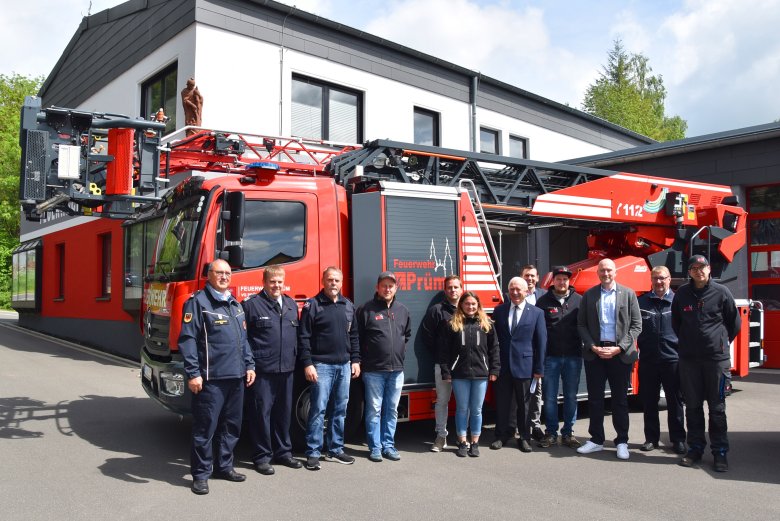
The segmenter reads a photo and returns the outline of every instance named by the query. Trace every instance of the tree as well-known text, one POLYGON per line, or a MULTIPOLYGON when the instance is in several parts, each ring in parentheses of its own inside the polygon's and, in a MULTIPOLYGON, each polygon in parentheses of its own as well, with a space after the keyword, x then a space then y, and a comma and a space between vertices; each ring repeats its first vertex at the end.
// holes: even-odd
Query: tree
POLYGON ((688 123, 678 116, 669 117, 665 115, 664 103, 667 95, 661 75, 653 75, 648 58, 641 54, 631 54, 624 47, 619 37, 609 52, 607 62, 595 83, 588 87, 581 108, 588 113, 652 138, 658 141, 665 141, 684 138, 688 123))
POLYGON ((19 222, 20 216, 19 191, 19 172, 21 156, 19 145, 19 130, 21 109, 25 96, 37 94, 42 84, 43 77, 34 78, 14 73, 8 76, 0 73, 0 308, 8 308, 10 304, 12 251, 19 243, 19 222))

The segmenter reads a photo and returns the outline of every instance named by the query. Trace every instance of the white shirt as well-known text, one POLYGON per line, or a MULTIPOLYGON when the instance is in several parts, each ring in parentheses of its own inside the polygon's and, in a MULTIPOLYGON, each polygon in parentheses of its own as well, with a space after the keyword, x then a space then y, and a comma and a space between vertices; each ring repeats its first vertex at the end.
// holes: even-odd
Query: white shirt
POLYGON ((511 333, 512 330, 512 326, 514 314, 517 312, 518 314, 518 323, 526 305, 526 300, 524 299, 520 304, 516 304, 512 303, 509 314, 508 321, 508 326, 511 333), (518 308, 516 312, 515 308, 518 308))

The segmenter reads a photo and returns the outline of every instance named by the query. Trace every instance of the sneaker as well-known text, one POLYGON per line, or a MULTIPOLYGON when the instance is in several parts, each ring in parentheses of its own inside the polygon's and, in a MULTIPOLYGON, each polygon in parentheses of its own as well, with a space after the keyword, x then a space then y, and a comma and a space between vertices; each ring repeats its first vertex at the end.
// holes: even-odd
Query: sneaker
POLYGON ((585 444, 578 448, 577 452, 581 454, 588 454, 604 450, 602 444, 597 444, 589 440, 584 443, 585 444))
POLYGON ((437 436, 434 441, 431 450, 433 452, 440 452, 444 449, 447 448, 446 437, 442 436, 437 436))
POLYGON ((350 456, 343 452, 336 454, 327 454, 325 458, 326 461, 339 463, 341 464, 350 465, 355 462, 355 457, 350 456))
POLYGON ((380 452, 381 451, 376 450, 374 451, 373 451, 369 454, 368 459, 373 462, 382 462, 383 458, 380 452))
POLYGON ((728 464, 726 454, 725 452, 719 452, 713 454, 714 462, 714 470, 717 472, 728 472, 728 464))
POLYGON ((628 460, 630 455, 627 443, 619 443, 621 444, 617 444, 617 458, 623 460, 628 460))
POLYGON ((305 464, 305 468, 309 470, 315 471, 320 470, 321 466, 320 467, 319 457, 309 456, 311 457, 308 457, 305 464))
POLYGON ((693 467, 697 465, 701 461, 702 457, 702 453, 694 450, 689 450, 687 454, 679 461, 678 465, 685 467, 693 467))
POLYGON ((458 447, 456 451, 456 455, 459 457, 466 457, 468 453, 468 449, 467 445, 465 441, 460 441, 462 442, 458 442, 458 447))
POLYGON ((543 448, 549 448, 558 444, 558 439, 557 435, 546 434, 541 441, 537 443, 537 446, 543 448))
POLYGON ((393 447, 383 450, 382 455, 385 458, 392 461, 399 461, 401 458, 400 453, 393 447))
POLYGON ((570 435, 563 435, 562 437, 561 444, 574 449, 578 449, 582 445, 580 441, 572 434, 570 435))
POLYGON ((542 441, 545 435, 544 436, 544 431, 539 427, 538 426, 534 426, 532 430, 531 437, 536 441, 542 441))
POLYGON ((480 455, 479 450, 479 446, 477 442, 472 442, 468 451, 468 456, 473 457, 479 457, 480 455))

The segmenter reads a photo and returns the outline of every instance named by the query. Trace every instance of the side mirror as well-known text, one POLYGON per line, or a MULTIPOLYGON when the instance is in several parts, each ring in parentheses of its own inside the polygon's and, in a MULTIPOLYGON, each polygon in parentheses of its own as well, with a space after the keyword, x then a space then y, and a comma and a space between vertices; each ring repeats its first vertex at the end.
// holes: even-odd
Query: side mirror
POLYGON ((230 266, 235 268, 239 268, 243 267, 243 262, 244 256, 243 251, 243 247, 239 245, 232 245, 225 247, 225 249, 219 252, 219 258, 223 260, 227 261, 230 266))
POLYGON ((237 242, 241 241, 244 232, 245 214, 245 194, 242 192, 228 192, 225 196, 223 206, 222 218, 225 222, 225 240, 231 242, 237 242))

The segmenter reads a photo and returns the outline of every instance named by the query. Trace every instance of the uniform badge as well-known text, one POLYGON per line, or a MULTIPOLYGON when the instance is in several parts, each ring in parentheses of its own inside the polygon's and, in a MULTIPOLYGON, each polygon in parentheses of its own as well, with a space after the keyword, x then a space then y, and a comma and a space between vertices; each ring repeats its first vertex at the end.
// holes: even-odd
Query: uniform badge
POLYGON ((380 314, 376 314, 378 315, 375 315, 375 320, 379 321, 380 320, 384 320, 384 316, 380 314))
POLYGON ((184 323, 190 323, 192 319, 192 313, 185 313, 183 319, 184 323))

